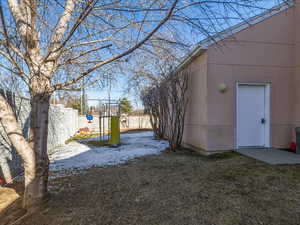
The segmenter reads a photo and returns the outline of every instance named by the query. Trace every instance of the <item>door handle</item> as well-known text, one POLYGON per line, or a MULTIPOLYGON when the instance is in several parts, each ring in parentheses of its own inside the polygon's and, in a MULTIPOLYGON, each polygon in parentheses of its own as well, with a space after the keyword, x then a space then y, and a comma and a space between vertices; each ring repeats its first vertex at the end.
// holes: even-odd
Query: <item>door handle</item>
POLYGON ((261 121, 262 124, 265 124, 266 121, 265 118, 262 118, 261 121))

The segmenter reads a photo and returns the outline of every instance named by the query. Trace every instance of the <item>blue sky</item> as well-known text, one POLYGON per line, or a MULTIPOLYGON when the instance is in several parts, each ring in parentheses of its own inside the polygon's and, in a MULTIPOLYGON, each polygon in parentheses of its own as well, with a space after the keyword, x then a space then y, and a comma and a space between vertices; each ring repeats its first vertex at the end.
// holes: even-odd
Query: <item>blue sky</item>
MULTIPOLYGON (((111 82, 111 92, 109 87, 106 87, 102 89, 98 88, 94 88, 90 90, 87 90, 87 97, 90 99, 108 99, 110 95, 111 100, 112 99, 117 100, 125 97, 129 99, 132 103, 135 108, 142 108, 142 105, 139 99, 133 89, 129 92, 128 91, 127 79, 123 76, 118 76, 120 77, 116 77, 117 79, 111 82)), ((91 101, 87 104, 92 105, 96 103, 91 101)))
MULTIPOLYGON (((142 108, 142 105, 138 97, 132 87, 132 90, 128 92, 128 86, 126 76, 121 76, 117 74, 116 75, 115 79, 117 80, 111 82, 111 90, 108 86, 102 89, 98 88, 93 88, 92 90, 88 90, 86 91, 88 98, 98 98, 107 99, 110 94, 111 99, 119 99, 125 97, 126 97, 131 100, 135 108, 142 108)), ((187 35, 186 38, 190 38, 190 42, 195 44, 203 39, 203 35, 201 38, 201 34, 193 32, 190 28, 186 27, 183 29, 183 32, 187 32, 191 35, 187 35)), ((265 8, 270 8, 279 3, 281 1, 273 0, 264 0, 266 1, 261 1, 261 6, 265 8)), ((248 18, 257 14, 261 12, 260 10, 253 10, 251 15, 250 13, 246 15, 244 13, 245 18, 248 18)), ((237 23, 241 21, 234 20, 230 22, 232 25, 237 23)), ((197 18, 197 15, 192 15, 196 18, 197 18)), ((227 27, 222 27, 221 30, 225 28, 227 27)), ((199 17, 201 16, 200 14, 199 17)))

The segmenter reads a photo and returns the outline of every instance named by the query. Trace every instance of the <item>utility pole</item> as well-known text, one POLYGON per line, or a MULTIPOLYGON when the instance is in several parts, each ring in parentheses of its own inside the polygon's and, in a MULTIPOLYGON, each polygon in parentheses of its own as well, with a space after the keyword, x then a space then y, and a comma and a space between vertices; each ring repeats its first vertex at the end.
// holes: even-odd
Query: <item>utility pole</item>
POLYGON ((84 108, 83 110, 84 106, 84 99, 85 93, 84 82, 84 78, 82 78, 81 85, 81 89, 80 104, 80 114, 83 115, 84 113, 84 108))
MULTIPOLYGON (((108 78, 109 84, 108 97, 109 103, 109 107, 111 104, 110 100, 111 98, 111 76, 109 73, 109 80, 108 78)), ((111 108, 109 108, 109 117, 111 114, 111 108)))

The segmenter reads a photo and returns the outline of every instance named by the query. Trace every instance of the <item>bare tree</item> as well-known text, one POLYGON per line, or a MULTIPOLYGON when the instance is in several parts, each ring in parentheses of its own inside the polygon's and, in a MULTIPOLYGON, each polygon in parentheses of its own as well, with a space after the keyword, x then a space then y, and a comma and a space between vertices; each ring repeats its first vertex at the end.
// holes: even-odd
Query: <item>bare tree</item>
POLYGON ((165 135, 164 128, 166 124, 162 120, 161 106, 159 102, 159 95, 157 87, 152 87, 142 91, 141 96, 145 109, 145 113, 150 115, 150 122, 152 126, 154 133, 154 137, 158 139, 162 139, 165 135))
POLYGON ((48 179, 49 161, 47 153, 47 147, 49 104, 52 93, 57 90, 73 90, 79 88, 81 80, 85 77, 92 80, 97 80, 96 72, 100 72, 103 67, 117 62, 129 55, 148 41, 171 17, 179 0, 169 1, 135 1, 131 2, 89 0, 85 1, 65 0, 67 1, 8 0, 4 4, 1 0, 0 10, 1 22, 0 38, 1 43, 0 54, 3 60, 0 67, 11 73, 25 84, 29 93, 31 105, 30 132, 29 140, 25 139, 11 107, 2 94, 0 98, 0 119, 11 143, 23 159, 25 172, 25 189, 23 206, 28 209, 41 203, 48 196, 47 183, 48 179), (149 21, 147 16, 155 8, 155 20, 149 21), (129 12, 136 9, 138 12, 129 12))
POLYGON ((190 74, 187 70, 182 72, 172 72, 168 73, 167 78, 161 82, 154 85, 143 91, 141 96, 144 106, 146 110, 150 115, 151 123, 154 131, 155 137, 161 139, 166 138, 169 142, 169 149, 173 151, 181 147, 182 140, 184 128, 185 116, 187 106, 188 102, 188 98, 187 93, 190 74))
POLYGON ((181 147, 184 129, 185 121, 185 117, 188 101, 189 103, 189 97, 187 93, 190 74, 187 70, 182 72, 173 74, 170 75, 170 80, 168 80, 166 85, 169 87, 167 93, 167 100, 168 108, 167 112, 169 112, 167 123, 169 128, 168 131, 169 148, 173 151, 181 147))

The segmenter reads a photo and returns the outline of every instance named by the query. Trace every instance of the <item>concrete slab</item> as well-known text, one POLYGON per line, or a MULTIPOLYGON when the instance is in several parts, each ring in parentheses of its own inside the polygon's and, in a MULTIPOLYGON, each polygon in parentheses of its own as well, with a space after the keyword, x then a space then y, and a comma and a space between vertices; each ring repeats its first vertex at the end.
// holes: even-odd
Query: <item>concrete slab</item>
POLYGON ((254 148, 242 148, 242 149, 235 150, 239 153, 256 159, 273 165, 280 164, 300 164, 300 154, 295 154, 295 153, 277 149, 270 148, 272 149, 254 148))

